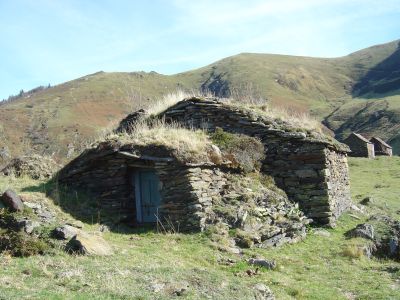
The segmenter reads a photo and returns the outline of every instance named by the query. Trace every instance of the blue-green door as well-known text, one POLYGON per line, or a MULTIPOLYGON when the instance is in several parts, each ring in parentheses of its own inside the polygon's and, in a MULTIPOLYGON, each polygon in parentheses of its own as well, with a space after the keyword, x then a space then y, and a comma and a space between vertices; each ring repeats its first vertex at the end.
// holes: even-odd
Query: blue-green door
POLYGON ((158 209, 161 203, 160 190, 159 191, 160 183, 157 174, 153 171, 139 171, 137 174, 138 178, 139 190, 138 196, 141 198, 137 202, 137 212, 138 210, 137 218, 139 222, 157 222, 158 209))

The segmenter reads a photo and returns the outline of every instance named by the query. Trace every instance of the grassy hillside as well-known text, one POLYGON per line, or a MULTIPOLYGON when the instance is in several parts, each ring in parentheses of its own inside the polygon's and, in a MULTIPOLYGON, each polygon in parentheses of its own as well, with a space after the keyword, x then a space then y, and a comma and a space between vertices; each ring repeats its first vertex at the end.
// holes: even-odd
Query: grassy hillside
POLYGON ((378 95, 386 94, 400 91, 400 42, 398 40, 386 44, 374 46, 354 53, 348 56, 344 59, 344 63, 349 66, 351 66, 351 72, 350 76, 354 78, 355 83, 352 89, 353 96, 369 97, 373 98, 378 95))
MULTIPOLYGON (((169 299, 175 297, 174 292, 183 286, 187 290, 181 294, 181 299, 253 299, 254 287, 258 282, 268 285, 279 299, 398 299, 400 295, 400 263, 388 260, 349 255, 345 250, 354 248, 359 241, 345 238, 344 233, 366 219, 366 215, 350 212, 341 217, 337 228, 325 230, 323 235, 311 227, 307 238, 302 242, 273 249, 247 249, 242 256, 219 251, 214 248, 205 234, 163 234, 148 230, 134 232, 121 229, 121 233, 112 232, 102 234, 116 250, 112 257, 69 256, 60 249, 55 249, 52 255, 17 258, 0 255, 0 299, 65 299, 67 294, 69 299, 169 299), (250 276, 245 272, 256 269, 246 263, 247 258, 257 256, 275 260, 278 267, 274 270, 260 269, 257 275, 250 276), (165 287, 157 292, 160 285, 165 287)), ((368 214, 388 213, 399 220, 397 212, 400 208, 398 197, 400 190, 398 183, 400 175, 400 158, 395 157, 372 160, 355 158, 350 158, 352 197, 355 204, 367 196, 373 199, 367 210, 368 214)), ((42 182, 25 179, 12 179, 0 176, 0 191, 12 186, 27 197, 51 203, 45 196, 42 182)), ((95 222, 84 226, 86 230, 96 231, 99 225, 95 222)), ((73 217, 60 211, 67 220, 73 217)))
POLYGON ((91 140, 105 127, 115 125, 120 119, 133 110, 146 105, 150 100, 160 96, 166 92, 177 88, 175 81, 170 77, 154 73, 108 73, 101 72, 86 76, 18 99, 9 103, 0 106, 0 133, 1 139, 0 146, 7 146, 13 155, 29 152, 31 147, 40 153, 44 152, 48 154, 56 153, 60 157, 66 157, 69 143, 75 148, 75 152, 79 152, 83 144, 91 140))
POLYGON ((244 53, 224 59, 206 67, 190 72, 180 74, 179 77, 191 77, 193 81, 201 83, 201 88, 212 91, 215 95, 228 96, 233 93, 234 96, 243 97, 249 95, 266 99, 277 105, 285 106, 304 111, 311 107, 319 115, 332 109, 342 97, 346 97, 346 90, 345 85, 350 79, 335 70, 335 60, 304 57, 277 55, 244 53))
POLYGON ((399 40, 390 43, 369 48, 356 52, 345 57, 332 59, 245 53, 226 58, 202 68, 170 76, 161 75, 154 72, 112 73, 99 72, 53 87, 24 95, 11 102, 0 105, 0 151, 4 146, 13 157, 28 151, 32 148, 39 153, 54 154, 61 159, 66 159, 68 153, 73 155, 79 152, 83 144, 94 137, 102 129, 115 123, 132 110, 146 106, 160 96, 177 89, 210 91, 220 96, 233 96, 242 100, 261 99, 274 105, 286 107, 296 111, 309 112, 320 120, 325 119, 327 126, 336 131, 339 139, 353 130, 361 130, 368 134, 372 132, 390 140, 396 147, 400 142, 400 136, 395 128, 399 113, 397 107, 399 91, 398 86, 399 40), (386 119, 376 122, 375 117, 377 108, 386 119))

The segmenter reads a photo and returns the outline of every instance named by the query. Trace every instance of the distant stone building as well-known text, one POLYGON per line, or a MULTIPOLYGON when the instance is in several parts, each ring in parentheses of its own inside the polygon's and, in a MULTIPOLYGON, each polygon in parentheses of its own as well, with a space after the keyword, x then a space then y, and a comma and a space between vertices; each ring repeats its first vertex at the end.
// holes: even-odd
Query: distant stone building
POLYGON ((344 143, 349 146, 351 151, 349 154, 349 156, 357 157, 361 157, 374 158, 375 156, 374 144, 360 134, 356 133, 353 132, 351 135, 344 140, 344 143))
POLYGON ((377 137, 372 137, 370 140, 370 142, 374 144, 375 154, 375 155, 379 156, 378 155, 392 156, 392 147, 386 143, 386 142, 381 139, 377 137))

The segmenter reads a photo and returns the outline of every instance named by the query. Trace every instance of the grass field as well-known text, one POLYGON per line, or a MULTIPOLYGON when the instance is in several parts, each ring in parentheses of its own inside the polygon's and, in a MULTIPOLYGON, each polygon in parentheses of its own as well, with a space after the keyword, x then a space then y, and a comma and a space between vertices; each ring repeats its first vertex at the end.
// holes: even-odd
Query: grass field
MULTIPOLYGON (((367 216, 351 212, 341 216, 336 229, 326 229, 330 236, 317 234, 317 228, 311 228, 307 237, 303 242, 272 249, 255 249, 245 250, 242 256, 221 252, 213 247, 205 234, 160 234, 150 230, 139 232, 104 233, 104 238, 115 248, 115 254, 110 257, 96 257, 74 256, 66 254, 60 249, 55 249, 52 254, 25 258, 13 258, 6 256, 0 256, 0 299, 168 299, 176 297, 172 294, 183 286, 187 289, 179 298, 186 299, 254 299, 254 284, 264 283, 272 289, 278 299, 400 299, 400 263, 389 260, 370 259, 345 255, 343 251, 359 241, 346 239, 343 233, 365 220, 367 216), (257 256, 275 260, 277 264, 276 270, 260 270, 257 275, 247 276, 246 271, 254 268, 246 263, 246 259, 257 256), (164 285, 164 289, 157 292, 157 287, 164 285), (228 259, 232 259, 232 263, 226 264, 228 259)), ((367 196, 373 199, 371 204, 367 209, 369 214, 386 213, 398 218, 396 211, 400 210, 400 157, 372 159, 350 158, 352 196, 355 204, 367 196)), ((11 179, 0 176, 0 190, 11 187, 25 194, 28 187, 40 186, 40 182, 24 179, 11 179)), ((85 224, 85 230, 96 231, 99 224, 85 224)), ((29 192, 30 197, 46 197, 40 192, 29 192)), ((72 218, 65 213, 64 218, 72 218)))

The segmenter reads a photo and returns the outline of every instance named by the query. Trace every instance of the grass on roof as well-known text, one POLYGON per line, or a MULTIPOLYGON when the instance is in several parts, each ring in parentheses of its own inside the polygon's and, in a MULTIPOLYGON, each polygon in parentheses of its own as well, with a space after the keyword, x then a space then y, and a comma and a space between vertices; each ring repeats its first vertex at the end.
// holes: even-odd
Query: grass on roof
MULTIPOLYGON (((244 110, 253 112, 258 115, 270 118, 280 123, 284 122, 291 127, 314 131, 321 132, 321 123, 316 119, 304 112, 300 112, 286 108, 274 106, 262 99, 255 99, 251 97, 242 97, 239 99, 233 97, 231 98, 224 99, 224 103, 233 107, 244 110)), ((194 92, 185 92, 181 90, 176 91, 165 95, 157 101, 147 107, 147 112, 152 116, 160 114, 180 101, 186 99, 195 97, 199 99, 203 99, 208 97, 212 97, 213 95, 204 93, 194 92)))
POLYGON ((208 162, 208 151, 212 145, 205 131, 183 128, 180 124, 174 123, 168 124, 162 119, 153 121, 150 123, 144 120, 135 124, 130 132, 125 132, 118 134, 110 134, 105 137, 106 141, 118 140, 117 141, 122 144, 134 144, 138 146, 163 146, 172 150, 172 152, 178 160, 185 162, 208 162))

